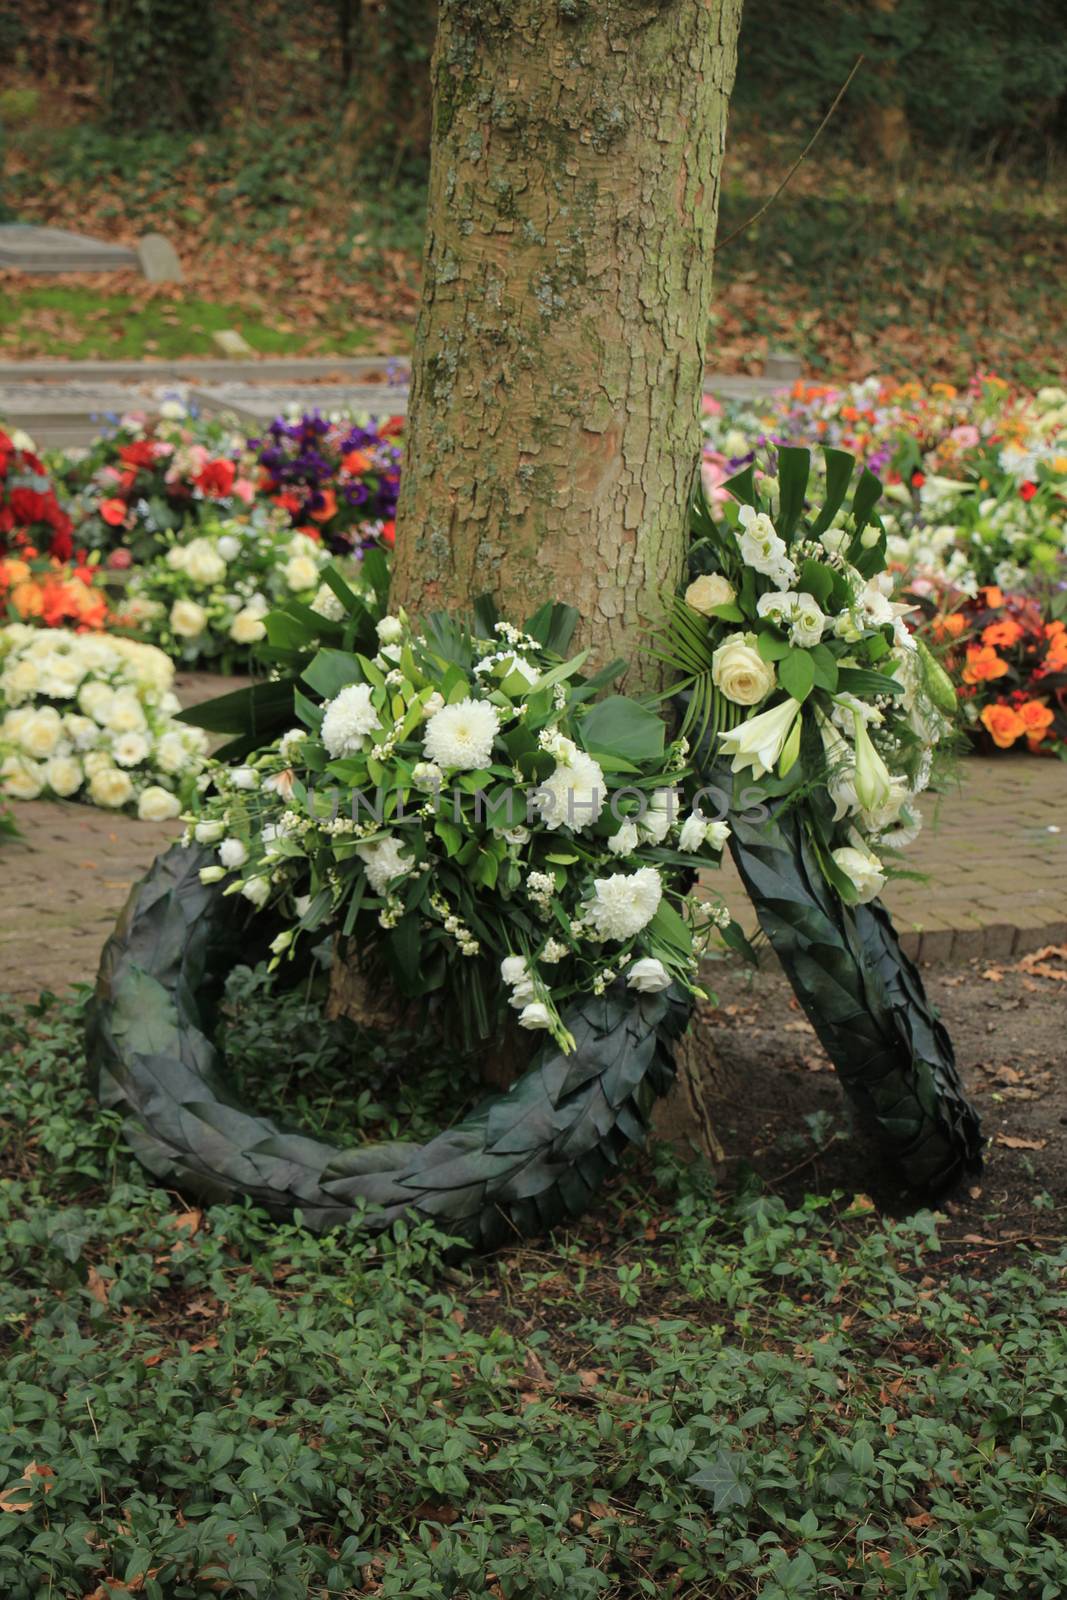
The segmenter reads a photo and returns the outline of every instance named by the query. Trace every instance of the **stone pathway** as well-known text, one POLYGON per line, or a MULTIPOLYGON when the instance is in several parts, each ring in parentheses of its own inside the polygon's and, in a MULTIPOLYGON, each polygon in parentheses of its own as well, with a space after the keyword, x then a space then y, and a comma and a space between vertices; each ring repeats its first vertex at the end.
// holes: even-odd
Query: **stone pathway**
MULTIPOLYGON (((924 881, 893 879, 883 894, 908 954, 923 962, 963 961, 979 956, 994 961, 1067 939, 1067 765, 1057 760, 1007 754, 1001 757, 969 756, 960 762, 961 787, 942 796, 928 796, 923 805, 925 829, 905 854, 908 869, 924 875, 924 881)), ((733 866, 714 885, 724 896, 735 918, 749 932, 757 921, 733 866)))
MULTIPOLYGON (((1055 761, 1010 756, 968 759, 962 764, 963 788, 941 799, 939 813, 909 853, 910 866, 930 876, 926 883, 897 879, 885 894, 908 952, 923 962, 947 962, 982 957, 992 962, 1049 944, 1067 942, 1067 768, 1055 761)), ((23 839, 0 844, 0 992, 29 999, 48 988, 60 993, 68 984, 93 980, 102 946, 136 878, 180 831, 180 823, 151 824, 73 803, 31 802, 15 807, 23 839)), ((737 877, 729 866, 714 882, 741 923, 751 930, 756 919, 737 877)), ((234 681, 187 673, 178 684, 186 705, 233 687, 234 681)))

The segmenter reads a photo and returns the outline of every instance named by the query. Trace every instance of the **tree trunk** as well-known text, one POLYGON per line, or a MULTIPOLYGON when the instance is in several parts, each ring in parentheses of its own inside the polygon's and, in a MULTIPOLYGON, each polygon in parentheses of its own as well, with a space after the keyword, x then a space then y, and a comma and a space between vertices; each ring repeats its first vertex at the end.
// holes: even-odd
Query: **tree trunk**
POLYGON ((638 634, 682 569, 686 505, 699 455, 699 409, 722 153, 742 0, 443 0, 433 66, 434 124, 423 301, 416 338, 405 470, 400 500, 393 601, 413 614, 465 607, 481 593, 493 593, 504 614, 517 621, 548 598, 569 601, 583 616, 579 640, 600 664, 617 655, 633 662, 628 687, 654 681, 653 664, 637 654, 638 634))

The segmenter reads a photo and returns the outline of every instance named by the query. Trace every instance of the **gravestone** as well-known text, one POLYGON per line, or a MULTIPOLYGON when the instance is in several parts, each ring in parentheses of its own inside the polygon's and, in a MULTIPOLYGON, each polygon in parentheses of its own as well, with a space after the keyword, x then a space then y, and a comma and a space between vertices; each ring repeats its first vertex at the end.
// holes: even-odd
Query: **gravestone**
POLYGON ((0 267, 36 274, 110 272, 124 270, 137 270, 139 265, 136 253, 126 247, 81 235, 65 229, 10 223, 0 225, 0 267))
POLYGON ((304 385, 297 384, 273 386, 235 382, 196 386, 192 396, 203 410, 216 413, 234 413, 242 423, 259 428, 294 410, 300 414, 317 410, 327 416, 369 414, 379 417, 405 414, 409 392, 403 387, 384 384, 304 385))
POLYGON ((183 271, 175 249, 163 235, 153 232, 140 238, 137 245, 137 255, 143 276, 149 282, 155 283, 170 282, 183 283, 183 271))

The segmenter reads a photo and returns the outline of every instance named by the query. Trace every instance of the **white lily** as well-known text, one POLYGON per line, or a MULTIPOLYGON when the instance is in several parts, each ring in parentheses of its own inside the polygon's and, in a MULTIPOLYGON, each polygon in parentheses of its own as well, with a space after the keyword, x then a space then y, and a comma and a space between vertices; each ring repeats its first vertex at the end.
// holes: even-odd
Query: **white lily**
POLYGON ((747 720, 734 729, 719 735, 719 747, 722 753, 733 757, 731 770, 736 773, 750 766, 756 779, 772 770, 779 758, 801 708, 800 702, 790 697, 771 709, 747 720))
POLYGON ((890 775, 885 763, 874 748, 862 717, 856 713, 854 717, 856 762, 854 783, 856 795, 864 811, 873 812, 885 806, 892 792, 890 775))

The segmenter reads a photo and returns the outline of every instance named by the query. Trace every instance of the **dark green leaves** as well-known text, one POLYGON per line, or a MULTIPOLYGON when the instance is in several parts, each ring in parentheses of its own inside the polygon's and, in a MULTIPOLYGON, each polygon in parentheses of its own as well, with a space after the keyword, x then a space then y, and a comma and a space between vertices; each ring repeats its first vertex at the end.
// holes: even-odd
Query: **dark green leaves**
POLYGON ((792 649, 779 661, 778 670, 779 682, 793 698, 803 702, 811 691, 815 681, 815 663, 810 653, 803 649, 792 649))
POLYGON ((655 711, 637 702, 621 696, 610 696, 594 705, 580 720, 580 733, 585 750, 594 757, 599 752, 637 763, 653 761, 662 756, 665 742, 665 724, 655 711))

